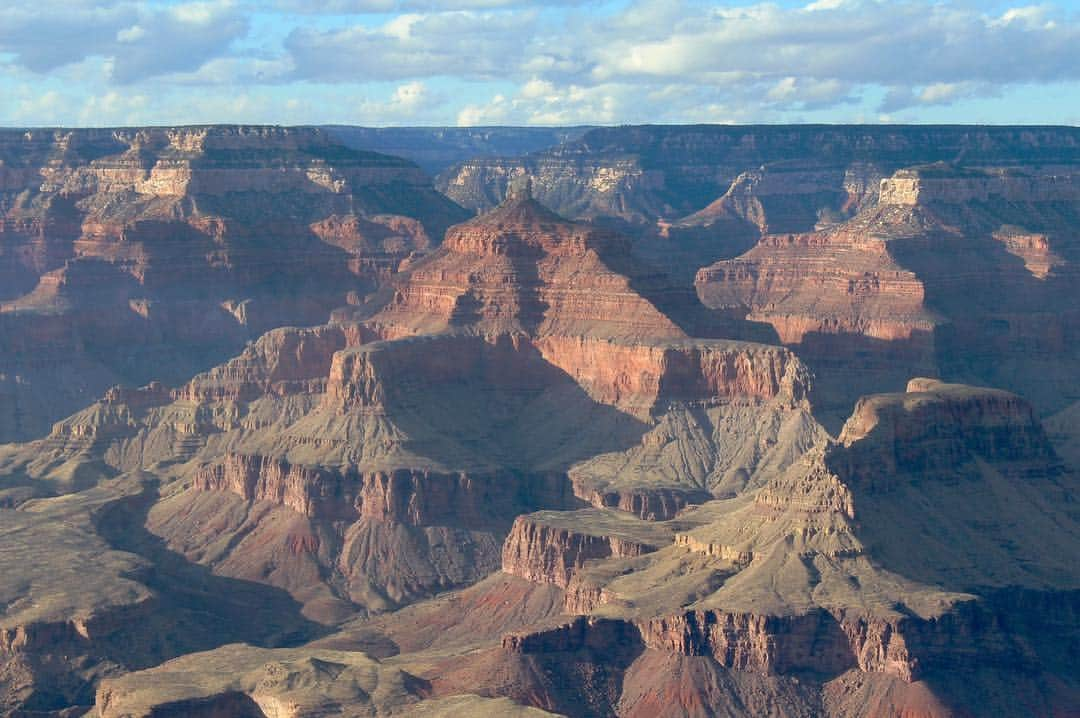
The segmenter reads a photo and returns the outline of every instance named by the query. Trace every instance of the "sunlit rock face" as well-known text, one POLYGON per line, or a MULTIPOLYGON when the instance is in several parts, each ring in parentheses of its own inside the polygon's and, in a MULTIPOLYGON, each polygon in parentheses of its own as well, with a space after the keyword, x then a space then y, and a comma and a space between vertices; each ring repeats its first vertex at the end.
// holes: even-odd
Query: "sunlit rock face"
POLYGON ((881 180, 878 200, 842 223, 804 233, 767 235, 745 254, 700 269, 696 279, 699 295, 707 305, 728 310, 738 306, 750 319, 772 326, 781 342, 793 348, 817 371, 820 387, 832 391, 831 401, 853 402, 855 395, 873 388, 900 388, 910 376, 922 374, 1007 388, 1028 396, 1044 414, 1058 411, 1078 400, 1070 379, 1080 364, 1077 341, 1080 319, 1071 300, 1077 275, 1080 208, 1080 176, 1073 165, 979 169, 940 164, 901 170, 881 180))
POLYGON ((818 128, 610 128, 520 161, 524 166, 561 157, 564 190, 591 161, 587 208, 570 220, 541 177, 513 176, 473 218, 431 193, 411 164, 340 148, 313 129, 223 128, 72 133, 66 146, 54 132, 36 170, 4 164, 4 183, 38 188, 6 195, 13 210, 49 206, 51 226, 72 236, 4 259, 10 274, 41 263, 1 316, 21 326, 4 348, 20 360, 44 346, 37 369, 82 377, 78 362, 105 363, 113 346, 146 380, 102 373, 103 390, 37 440, 0 448, 0 712, 109 715, 846 716, 1071 715, 1080 701, 1074 667, 1080 609, 1075 404, 1068 405, 1074 356, 1075 133, 1066 129, 818 128), (168 354, 179 346, 201 347, 200 361, 168 354), (138 316, 142 343, 133 341, 128 318, 138 316))
POLYGON ((0 139, 0 330, 5 338, 2 354, 4 408, 0 415, 0 440, 41 436, 52 422, 95 399, 112 383, 178 382, 239 350, 245 341, 276 325, 324 323, 333 308, 370 292, 392 275, 404 258, 436 247, 447 225, 464 217, 464 212, 431 189, 429 179, 414 165, 394 157, 347 149, 317 130, 268 127, 197 127, 114 130, 3 131, 0 139))

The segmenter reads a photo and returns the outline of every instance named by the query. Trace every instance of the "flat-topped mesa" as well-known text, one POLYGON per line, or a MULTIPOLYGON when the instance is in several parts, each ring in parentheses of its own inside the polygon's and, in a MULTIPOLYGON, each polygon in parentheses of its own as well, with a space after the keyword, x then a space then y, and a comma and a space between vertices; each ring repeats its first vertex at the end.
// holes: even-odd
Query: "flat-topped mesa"
POLYGON ((829 453, 828 463, 839 475, 866 488, 887 488, 892 477, 905 474, 924 476, 955 474, 977 458, 992 463, 1000 470, 1022 475, 1032 472, 1043 475, 1056 473, 1060 463, 1030 404, 1019 396, 1000 390, 943 383, 932 379, 915 379, 909 382, 906 393, 876 395, 861 399, 839 437, 840 446, 829 453))
POLYGON ((397 401, 404 399, 420 386, 472 386, 492 390, 506 389, 523 393, 540 390, 558 374, 544 363, 526 338, 519 335, 499 335, 488 339, 470 335, 437 335, 404 338, 388 341, 378 341, 340 351, 333 357, 323 406, 340 414, 356 411, 384 412, 397 401))
POLYGON ((700 269, 695 282, 702 302, 715 309, 738 311, 749 320, 770 324, 784 344, 795 345, 835 401, 844 400, 831 419, 846 417, 857 396, 901 388, 909 376, 936 376, 1006 388, 1028 397, 1042 413, 1059 410, 1076 399, 1071 378, 1080 359, 1068 340, 1080 322, 1070 295, 1077 270, 1074 262, 1080 201, 1076 163, 1009 162, 1000 166, 929 164, 896 171, 880 183, 879 197, 848 220, 811 232, 766 236, 743 255, 700 269))
MULTIPOLYGON (((55 172, 53 182, 57 188, 69 194, 132 192, 160 198, 190 195, 214 196, 250 192, 342 193, 371 182, 424 184, 424 174, 414 165, 399 158, 352 150, 336 144, 318 128, 292 128, 265 126, 209 126, 203 127, 114 130, 109 138, 89 139, 106 153, 69 173, 55 172)), ((59 131, 53 141, 62 141, 59 131)))
POLYGON ((502 568, 504 572, 538 583, 548 583, 567 589, 576 574, 589 560, 611 558, 630 558, 650 553, 672 542, 672 531, 654 523, 645 523, 618 512, 594 509, 585 509, 573 512, 546 511, 517 517, 503 545, 502 568))
POLYGON ((1041 173, 1037 175, 1005 170, 973 170, 941 163, 900 170, 880 181, 880 204, 910 206, 937 203, 956 204, 993 201, 1042 203, 1047 202, 1075 202, 1080 200, 1080 184, 1075 170, 1063 170, 1058 174, 1041 173))
POLYGON ((706 305, 718 309, 742 307, 748 310, 748 320, 770 323, 784 344, 799 344, 812 335, 850 335, 885 341, 908 340, 933 331, 939 320, 925 305, 925 286, 918 276, 890 257, 883 243, 836 228, 804 234, 767 236, 742 257, 721 261, 699 270, 695 280, 699 296, 706 305))
POLYGON ((401 386, 438 385, 448 382, 470 383, 496 389, 531 392, 569 377, 593 400, 646 420, 676 402, 709 405, 732 400, 767 401, 776 399, 791 407, 805 401, 812 383, 808 370, 790 351, 777 347, 719 340, 695 340, 634 344, 583 337, 548 337, 534 342, 520 335, 498 335, 488 340, 468 335, 445 335, 369 343, 336 354, 331 364, 324 405, 339 413, 355 410, 384 411, 390 398, 401 386))

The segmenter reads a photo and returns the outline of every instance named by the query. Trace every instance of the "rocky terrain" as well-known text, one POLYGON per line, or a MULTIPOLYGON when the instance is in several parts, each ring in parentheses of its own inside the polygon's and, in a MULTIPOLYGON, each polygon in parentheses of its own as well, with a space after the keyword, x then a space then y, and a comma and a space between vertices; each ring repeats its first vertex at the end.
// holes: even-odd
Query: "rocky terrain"
POLYGON ((115 383, 140 385, 153 380, 178 383, 240 351, 246 341, 277 325, 324 323, 333 308, 368 295, 409 256, 437 245, 445 228, 467 214, 432 190, 428 178, 414 165, 394 157, 348 149, 317 130, 258 127, 193 127, 113 130, 41 130, 0 132, 0 351, 0 440, 27 439, 45 434, 53 422, 94 401, 115 383))
POLYGON ((342 146, 318 129, 217 128, 9 133, 0 165, 6 221, 0 257, 14 283, 4 299, 13 400, 0 406, 29 440, 0 446, 0 714, 26 716, 858 716, 1074 715, 1080 713, 1080 607, 1076 324, 1073 273, 1080 135, 1057 128, 609 128, 525 157, 498 183, 490 156, 465 163, 492 206, 446 190, 469 210, 436 193, 415 164, 342 146), (616 155, 632 172, 604 190, 595 184, 616 155))
POLYGON ((1080 203, 1075 167, 984 170, 934 165, 901 170, 881 182, 879 200, 849 220, 811 232, 767 235, 746 253, 699 270, 696 281, 701 299, 711 307, 738 308, 751 319, 771 325, 782 343, 796 350, 813 368, 830 401, 848 402, 874 388, 897 388, 913 374, 927 373, 958 381, 1004 387, 1025 394, 1047 415, 1078 401, 1075 388, 1078 320, 1071 297, 1075 281, 1080 203))
POLYGON ((584 127, 367 127, 333 125, 322 127, 326 132, 348 147, 402 157, 414 162, 427 172, 434 176, 455 165, 481 157, 501 157, 516 156, 544 150, 568 141, 575 141, 591 128, 584 127))

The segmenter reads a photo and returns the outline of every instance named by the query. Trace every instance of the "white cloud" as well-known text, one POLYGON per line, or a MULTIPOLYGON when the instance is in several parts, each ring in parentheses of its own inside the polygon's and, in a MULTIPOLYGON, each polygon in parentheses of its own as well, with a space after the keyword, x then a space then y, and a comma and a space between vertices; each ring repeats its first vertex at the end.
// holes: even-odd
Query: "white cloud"
POLYGON ((123 43, 136 42, 145 37, 146 33, 145 29, 136 24, 118 31, 116 37, 117 42, 123 43))
POLYGON ((21 82, 38 82, 44 89, 32 97, 19 96, 0 109, 0 121, 9 123, 29 112, 76 121, 89 101, 102 116, 150 116, 183 107, 160 98, 174 94, 211 113, 317 118, 289 101, 321 92, 342 99, 333 107, 375 123, 414 121, 481 123, 531 123, 766 120, 890 115, 908 119, 926 111, 1010 92, 1012 88, 1080 82, 1080 17, 1063 12, 1062 4, 1017 5, 986 12, 966 0, 802 0, 801 7, 767 1, 733 6, 717 0, 632 0, 612 13, 610 3, 570 0, 542 4, 520 0, 277 0, 272 4, 235 0, 40 0, 34 3, 0 3, 0 82, 0 93, 21 82), (145 107, 109 105, 108 94, 115 91, 147 98, 145 107), (53 90, 69 100, 67 110, 44 97, 53 90), (452 98, 439 90, 453 85, 452 98))
POLYGON ((320 31, 304 28, 294 30, 285 41, 285 46, 295 65, 295 78, 334 82, 410 79, 440 76, 486 79, 518 74, 514 63, 521 57, 522 41, 534 33, 535 11, 489 13, 456 11, 399 16, 374 29, 359 25, 336 30, 320 31))
POLYGON ((122 85, 172 72, 193 71, 209 60, 226 53, 232 42, 246 34, 249 26, 246 16, 232 0, 211 0, 167 6, 146 2, 129 1, 93 3, 74 0, 69 3, 47 1, 19 7, 0 7, 0 53, 11 53, 16 65, 42 74, 95 57, 109 59, 112 79, 122 85))

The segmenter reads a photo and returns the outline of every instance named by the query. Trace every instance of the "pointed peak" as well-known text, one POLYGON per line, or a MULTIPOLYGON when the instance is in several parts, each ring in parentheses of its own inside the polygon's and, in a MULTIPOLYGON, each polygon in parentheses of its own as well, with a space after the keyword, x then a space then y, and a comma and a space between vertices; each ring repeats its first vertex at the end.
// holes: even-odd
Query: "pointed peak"
POLYGON ((518 177, 510 184, 504 199, 498 206, 470 221, 471 224, 492 225, 519 225, 554 224, 570 226, 575 224, 561 216, 534 198, 532 191, 532 180, 527 177, 518 177))

